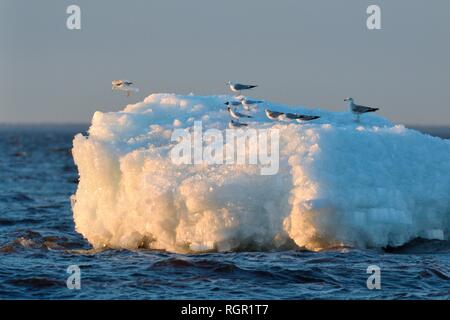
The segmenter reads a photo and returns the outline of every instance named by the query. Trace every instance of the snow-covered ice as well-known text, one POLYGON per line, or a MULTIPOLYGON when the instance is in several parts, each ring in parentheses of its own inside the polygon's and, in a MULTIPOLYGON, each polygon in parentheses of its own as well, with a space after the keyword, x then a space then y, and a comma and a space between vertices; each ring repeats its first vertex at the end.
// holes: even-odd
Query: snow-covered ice
POLYGON ((121 112, 94 113, 88 136, 78 135, 74 138, 73 154, 81 178, 73 200, 73 209, 76 228, 94 247, 133 248, 142 247, 176 252, 223 251, 249 248, 263 250, 281 248, 293 243, 314 250, 338 246, 375 247, 398 246, 418 237, 433 239, 449 239, 450 223, 450 141, 432 137, 390 122, 377 115, 364 115, 359 123, 355 123, 349 112, 334 112, 264 103, 255 110, 241 111, 253 115, 247 122, 250 128, 265 128, 278 129, 280 134, 279 172, 274 175, 261 175, 257 165, 176 165, 170 157, 172 131, 176 128, 192 128, 194 121, 202 121, 203 128, 227 129, 230 117, 223 102, 232 100, 233 96, 205 96, 165 94, 153 94, 140 103, 129 105, 121 112), (317 120, 307 123, 270 121, 264 114, 265 109, 322 116, 317 120))

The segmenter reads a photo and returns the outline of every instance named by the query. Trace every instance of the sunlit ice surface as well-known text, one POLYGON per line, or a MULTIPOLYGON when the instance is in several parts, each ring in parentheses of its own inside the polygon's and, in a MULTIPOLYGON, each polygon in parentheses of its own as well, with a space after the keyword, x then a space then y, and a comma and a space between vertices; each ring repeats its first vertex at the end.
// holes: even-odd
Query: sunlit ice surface
POLYGON ((126 106, 123 111, 107 113, 95 112, 87 135, 78 134, 73 141, 73 154, 80 176, 78 188, 72 200, 76 229, 96 248, 155 249, 183 253, 236 251, 248 248, 255 250, 275 250, 287 247, 321 250, 333 247, 376 248, 401 246, 417 238, 448 241, 450 221, 450 142, 394 124, 378 115, 363 115, 360 122, 355 122, 350 113, 279 105, 267 102, 246 113, 253 117, 245 120, 249 128, 266 128, 279 130, 279 168, 275 175, 261 175, 258 165, 211 165, 175 164, 169 155, 174 143, 171 139, 174 128, 190 130, 196 121, 201 121, 204 130, 214 128, 224 132, 231 117, 223 104, 236 98, 229 96, 205 96, 166 94, 151 94, 144 101, 126 106), (321 119, 301 124, 290 121, 274 121, 266 119, 264 108, 279 111, 318 115, 321 119))

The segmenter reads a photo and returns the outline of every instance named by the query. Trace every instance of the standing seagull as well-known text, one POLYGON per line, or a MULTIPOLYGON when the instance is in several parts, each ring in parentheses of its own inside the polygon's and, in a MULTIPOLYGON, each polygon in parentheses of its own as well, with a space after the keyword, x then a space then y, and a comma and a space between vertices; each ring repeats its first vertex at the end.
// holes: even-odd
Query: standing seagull
POLYGON ((271 120, 281 120, 282 117, 285 116, 285 113, 282 112, 272 111, 268 109, 265 109, 265 113, 268 119, 269 118, 271 120))
POLYGON ((243 114, 233 110, 232 108, 228 106, 227 109, 230 114, 232 118, 239 120, 241 118, 251 118, 253 117, 245 114, 243 114))
POLYGON ((244 90, 249 90, 257 87, 257 85, 247 85, 238 83, 234 83, 230 81, 226 83, 229 87, 231 91, 235 92, 239 92, 240 95, 241 93, 241 91, 244 90))
POLYGON ((244 97, 244 98, 241 99, 241 102, 245 110, 249 111, 250 109, 251 111, 252 106, 255 106, 261 103, 263 103, 263 101, 257 100, 251 100, 244 97))
POLYGON ((344 100, 349 102, 349 107, 351 112, 357 116, 357 120, 355 121, 359 122, 360 120, 360 115, 366 113, 375 112, 379 110, 379 108, 374 108, 360 105, 356 105, 354 102, 354 99, 350 97, 344 100))
POLYGON ((139 90, 138 88, 132 87, 133 83, 133 82, 126 80, 113 80, 112 83, 112 90, 116 90, 125 91, 127 92, 127 96, 128 98, 131 94, 131 92, 138 92, 139 90))

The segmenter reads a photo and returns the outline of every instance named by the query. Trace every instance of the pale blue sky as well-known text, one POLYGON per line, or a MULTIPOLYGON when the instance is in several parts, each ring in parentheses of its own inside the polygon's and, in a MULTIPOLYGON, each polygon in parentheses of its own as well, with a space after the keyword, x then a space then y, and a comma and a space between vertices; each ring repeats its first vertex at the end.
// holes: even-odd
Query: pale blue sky
POLYGON ((352 96, 360 103, 381 108, 381 114, 397 122, 411 124, 450 125, 450 0, 372 0, 282 0, 278 1, 144 0, 74 0, 70 1, 56 0, 0 0, 0 122, 89 122, 95 110, 116 111, 128 103, 136 102, 153 92, 212 94, 228 93, 224 83, 229 79, 260 84, 253 96, 276 102, 345 111, 344 97, 352 96), (135 81, 141 92, 129 99, 117 92, 111 92, 110 80, 123 78, 135 81), (369 31, 366 27, 366 9, 369 4, 379 4, 382 9, 382 31, 369 31), (66 30, 66 7, 71 4, 78 4, 82 11, 82 31, 66 30))

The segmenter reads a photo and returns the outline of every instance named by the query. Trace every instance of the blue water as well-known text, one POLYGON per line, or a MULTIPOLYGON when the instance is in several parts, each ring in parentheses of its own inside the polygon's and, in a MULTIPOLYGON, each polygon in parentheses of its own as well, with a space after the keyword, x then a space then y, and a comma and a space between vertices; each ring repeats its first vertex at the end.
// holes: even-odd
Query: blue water
POLYGON ((69 197, 75 192, 77 184, 77 170, 73 163, 70 151, 73 135, 86 129, 81 126, 24 127, 4 127, 0 128, 0 299, 230 299, 450 299, 450 242, 417 240, 401 248, 387 248, 383 250, 360 250, 349 248, 340 248, 317 253, 298 249, 278 252, 236 252, 216 254, 182 255, 148 250, 129 251, 123 250, 92 251, 90 246, 74 229, 69 197), (366 288, 367 266, 376 264, 381 268, 381 290, 370 290, 366 288), (67 269, 71 265, 78 265, 81 270, 81 290, 69 290, 66 285, 67 269))

